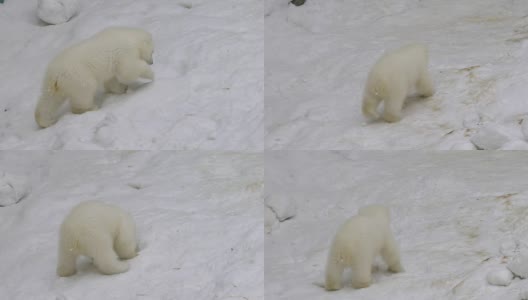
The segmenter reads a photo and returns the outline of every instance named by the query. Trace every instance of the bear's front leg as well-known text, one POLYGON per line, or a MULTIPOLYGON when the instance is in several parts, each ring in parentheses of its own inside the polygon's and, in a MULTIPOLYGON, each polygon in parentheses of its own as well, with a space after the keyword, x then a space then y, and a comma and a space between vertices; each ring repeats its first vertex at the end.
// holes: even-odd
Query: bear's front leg
POLYGON ((365 288, 370 286, 372 280, 371 276, 372 268, 372 258, 362 257, 362 259, 353 269, 353 273, 352 286, 356 289, 365 288))
POLYGON ((115 77, 105 82, 104 85, 106 91, 109 92, 116 94, 122 94, 127 92, 128 86, 125 84, 120 83, 117 79, 115 77))
POLYGON ((400 255, 398 247, 391 233, 389 233, 387 241, 381 252, 382 257, 389 267, 389 271, 396 273, 403 272, 405 271, 401 264, 400 259, 400 255))
POLYGON ((329 257, 326 268, 325 287, 325 289, 329 291, 333 291, 338 290, 342 288, 342 276, 344 269, 344 267, 336 261, 333 257, 329 257))
POLYGON ((434 86, 432 82, 431 78, 427 70, 423 70, 421 75, 416 85, 417 92, 423 97, 428 97, 432 96, 435 92, 434 86))
POLYGON ((94 79, 90 78, 85 80, 82 82, 75 82, 75 84, 72 88, 73 93, 70 100, 72 113, 76 114, 80 114, 89 111, 98 109, 94 102, 95 95, 97 91, 97 83, 94 79))
POLYGON ((384 109, 382 117, 385 121, 390 123, 397 122, 401 120, 401 113, 406 96, 406 92, 402 87, 401 89, 397 88, 391 92, 387 99, 384 100, 384 109))
POLYGON ((56 271, 58 276, 65 277, 73 275, 76 273, 76 261, 77 255, 75 255, 71 249, 67 249, 67 247, 63 245, 59 245, 58 265, 56 271))
POLYGON ((137 256, 137 246, 135 224, 130 216, 126 216, 121 222, 119 228, 119 232, 115 242, 114 248, 118 256, 122 259, 130 259, 137 256))

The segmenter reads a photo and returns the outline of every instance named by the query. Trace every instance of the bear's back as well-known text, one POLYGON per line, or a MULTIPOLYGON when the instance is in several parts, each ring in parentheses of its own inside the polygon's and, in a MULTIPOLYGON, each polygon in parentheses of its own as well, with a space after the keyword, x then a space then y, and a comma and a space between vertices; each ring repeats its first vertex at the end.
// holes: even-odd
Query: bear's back
POLYGON ((76 235, 89 234, 92 232, 105 232, 113 235, 117 232, 118 225, 121 221, 124 211, 117 207, 112 205, 109 205, 99 201, 84 201, 74 207, 65 219, 61 227, 61 230, 66 230, 76 235))
POLYGON ((383 54, 374 65, 369 74, 369 82, 383 89, 386 86, 393 85, 393 82, 397 80, 404 80, 406 85, 410 85, 414 83, 420 73, 420 71, 428 62, 428 51, 426 46, 421 44, 411 44, 383 54))
POLYGON ((73 44, 63 50, 53 59, 53 63, 50 63, 50 66, 63 65, 69 65, 81 62, 88 62, 104 55, 112 55, 117 51, 128 49, 138 49, 140 41, 151 38, 149 33, 140 29, 124 27, 109 27, 88 38, 73 44))

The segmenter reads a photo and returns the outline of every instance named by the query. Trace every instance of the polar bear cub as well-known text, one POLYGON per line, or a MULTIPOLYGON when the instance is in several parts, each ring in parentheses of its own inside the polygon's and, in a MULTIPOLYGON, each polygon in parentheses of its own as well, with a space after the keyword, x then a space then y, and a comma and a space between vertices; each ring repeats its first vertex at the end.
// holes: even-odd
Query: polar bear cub
POLYGON ((401 112, 405 99, 415 90, 420 95, 424 97, 432 96, 435 93, 432 81, 428 72, 428 51, 426 46, 419 44, 410 44, 394 51, 384 54, 374 65, 368 76, 363 95, 362 111, 365 116, 370 119, 378 119, 379 115, 377 109, 380 103, 384 101, 384 107, 382 118, 388 122, 398 122, 401 118, 401 112))
POLYGON ((130 214, 118 207, 97 201, 85 201, 74 207, 64 220, 60 228, 57 273, 60 277, 70 276, 76 273, 76 261, 78 256, 82 255, 92 258, 95 265, 102 274, 115 274, 128 271, 129 267, 128 263, 119 259, 130 259, 137 255, 136 249, 137 245, 135 224, 130 214))
POLYGON ((35 119, 40 127, 49 127, 57 121, 57 112, 66 99, 70 100, 72 112, 77 114, 96 109, 94 98, 97 91, 103 87, 107 91, 119 94, 125 93, 128 85, 132 83, 139 78, 154 79, 154 75, 149 65, 153 65, 153 41, 150 33, 140 29, 121 27, 110 27, 79 43, 64 50, 49 63, 44 79, 40 98, 35 111, 35 119))
POLYGON ((351 268, 353 272, 352 284, 354 288, 361 288, 368 287, 371 283, 371 272, 374 259, 380 254, 392 272, 403 272, 404 270, 401 265, 399 251, 390 229, 390 220, 389 211, 386 207, 379 205, 372 205, 361 208, 356 216, 352 217, 343 224, 338 231, 332 243, 327 260, 325 286, 326 290, 339 290, 342 286, 342 275, 345 267, 351 268))

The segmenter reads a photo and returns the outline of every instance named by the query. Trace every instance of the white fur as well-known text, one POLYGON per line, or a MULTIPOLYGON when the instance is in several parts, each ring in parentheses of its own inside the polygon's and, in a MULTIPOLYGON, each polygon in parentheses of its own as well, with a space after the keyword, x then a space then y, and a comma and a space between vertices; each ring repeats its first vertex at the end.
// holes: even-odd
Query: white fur
POLYGON ((388 122, 398 122, 401 118, 401 112, 405 99, 416 89, 419 95, 426 97, 434 95, 434 87, 427 69, 428 67, 428 53, 427 49, 424 45, 416 44, 411 44, 391 52, 386 53, 378 60, 369 73, 363 96, 362 110, 364 115, 368 118, 373 119, 378 119, 379 115, 377 109, 380 103, 384 101, 384 110, 381 118, 388 122))
POLYGON ((99 271, 104 274, 115 274, 128 271, 129 267, 128 263, 119 259, 130 259, 137 255, 136 249, 137 245, 135 224, 131 216, 121 208, 96 201, 86 201, 75 206, 63 222, 60 229, 57 272, 58 276, 70 276, 76 273, 76 260, 79 255, 90 257, 99 271))
POLYGON ((351 268, 353 272, 352 286, 355 288, 361 288, 368 287, 371 283, 371 273, 374 259, 379 255, 381 255, 392 272, 403 272, 404 270, 400 263, 400 257, 398 248, 390 229, 390 220, 389 211, 386 207, 379 205, 372 205, 361 208, 356 216, 352 217, 343 224, 338 231, 332 243, 327 260, 325 286, 326 290, 337 290, 342 288, 342 275, 345 267, 351 268))
POLYGON ((111 27, 100 32, 92 37, 62 51, 48 66, 43 84, 41 96, 36 108, 35 115, 36 122, 42 127, 49 127, 57 121, 57 111, 66 99, 70 99, 71 108, 73 113, 81 113, 92 110, 97 109, 94 103, 94 98, 97 90, 104 86, 106 90, 115 93, 125 93, 128 85, 140 77, 153 80, 154 75, 149 65, 153 63, 152 57, 153 49, 152 36, 146 31, 139 29, 119 27, 111 27))

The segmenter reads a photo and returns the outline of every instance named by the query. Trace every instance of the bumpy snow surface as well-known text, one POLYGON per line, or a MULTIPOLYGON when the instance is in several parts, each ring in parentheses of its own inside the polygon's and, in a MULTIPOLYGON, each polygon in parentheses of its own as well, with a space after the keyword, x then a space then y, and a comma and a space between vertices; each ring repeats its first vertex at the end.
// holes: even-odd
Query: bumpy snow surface
POLYGON ((286 300, 323 299, 342 300, 358 299, 367 300, 390 299, 394 300, 423 299, 431 300, 460 299, 517 299, 522 291, 527 290, 528 281, 515 278, 507 288, 489 285, 486 280, 487 273, 505 267, 528 240, 528 184, 524 176, 528 170, 528 155, 517 152, 502 152, 488 153, 472 151, 468 152, 420 153, 414 152, 304 152, 268 153, 266 159, 266 194, 278 197, 286 195, 297 202, 297 213, 295 217, 278 224, 265 237, 265 299, 286 300), (392 216, 391 227, 400 246, 404 273, 390 274, 381 260, 376 262, 372 285, 365 289, 355 290, 350 284, 351 272, 345 272, 344 289, 334 292, 327 292, 322 288, 328 248, 337 229, 347 218, 356 214, 359 207, 376 203, 384 203, 390 207, 392 216))
POLYGON ((261 0, 202 0, 174 1, 96 0, 82 2, 82 9, 77 16, 64 24, 49 26, 39 20, 36 13, 36 1, 6 1, 0 8, 0 77, 0 149, 200 149, 257 150, 263 148, 263 5, 261 0), (46 67, 50 60, 64 48, 88 37, 109 26, 131 26, 143 28, 153 34, 155 46, 153 70, 157 79, 152 83, 134 87, 123 95, 102 94, 97 101, 103 106, 97 111, 73 116, 65 106, 64 114, 56 125, 43 130, 38 129, 33 117, 46 67))
MULTIPOLYGON (((304 5, 297 7, 278 0, 268 0, 266 8, 265 33, 266 148, 278 149, 475 149, 467 145, 481 126, 504 128, 507 139, 501 142, 517 141, 515 148, 526 148, 522 124, 528 113, 528 85, 528 45, 526 41, 528 34, 528 1, 496 0, 463 1, 451 0, 354 1, 340 0, 308 0, 304 5), (409 98, 403 112, 403 120, 395 124, 380 122, 367 123, 361 113, 361 102, 364 84, 369 70, 382 53, 412 42, 428 44, 430 55, 430 71, 438 92, 432 97, 424 99, 409 98)), ((506 148, 512 148, 511 142, 506 148)))
POLYGON ((0 278, 0 298, 16 300, 51 299, 71 300, 78 299, 204 299, 263 299, 263 268, 262 197, 263 173, 262 160, 255 154, 209 154, 170 152, 33 152, 30 156, 21 152, 0 152, 0 168, 13 173, 26 174, 33 191, 18 203, 0 209, 0 278), (130 260, 130 271, 112 276, 101 275, 87 259, 79 259, 77 275, 61 278, 55 274, 59 225, 73 206, 82 201, 95 199, 120 206, 131 213, 137 225, 140 252, 138 256, 130 260))

